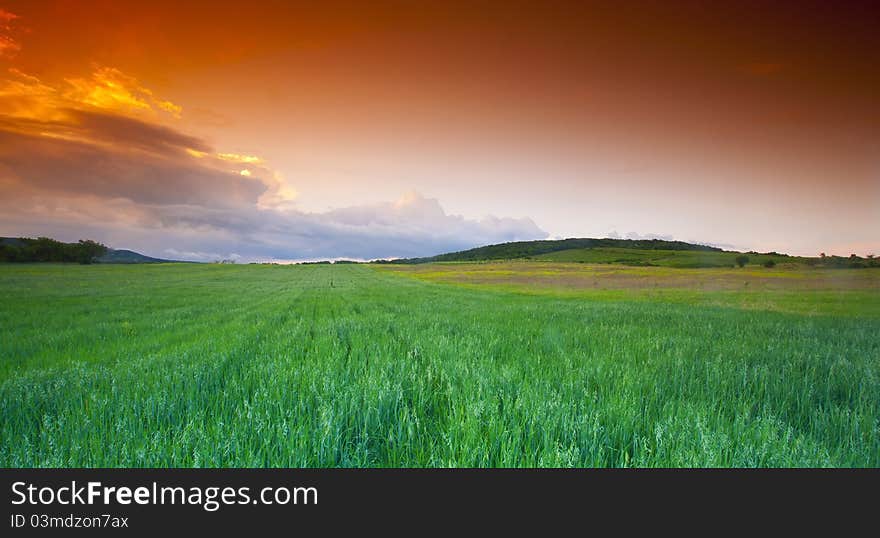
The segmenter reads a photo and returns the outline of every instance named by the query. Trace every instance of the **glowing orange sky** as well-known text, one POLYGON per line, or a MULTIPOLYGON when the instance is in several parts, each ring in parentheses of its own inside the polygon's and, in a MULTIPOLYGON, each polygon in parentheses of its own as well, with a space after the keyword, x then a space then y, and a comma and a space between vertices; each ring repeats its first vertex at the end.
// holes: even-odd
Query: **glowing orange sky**
MULTIPOLYGON (((89 114, 122 116, 167 129, 175 148, 175 165, 240 177, 219 176, 238 204, 254 198, 254 207, 322 215, 332 208, 379 206, 413 190, 439 200, 446 212, 473 220, 489 215, 530 219, 551 236, 659 235, 744 248, 810 254, 880 252, 880 10, 824 3, 614 2, 321 3, 319 7, 283 2, 180 2, 0 1, 0 79, 7 79, 0 110, 9 117, 0 127, 19 134, 50 130, 53 137, 86 137, 90 144, 109 144, 106 134, 122 128, 89 114), (250 196, 255 181, 266 191, 250 196)), ((63 182, 23 177, 24 164, 0 153, 0 185, 4 163, 16 173, 10 189, 39 188, 41 218, 48 223, 63 205, 70 211, 97 204, 111 190, 121 230, 144 221, 144 188, 103 190, 84 182, 73 190, 95 199, 65 198, 64 204, 44 201, 63 182)), ((48 228, 11 229, 28 220, 0 221, 0 235, 24 235, 48 228)), ((218 205, 220 196, 191 196, 191 200, 218 205)), ((119 231, 102 237, 123 242, 127 236, 119 231)), ((44 147, 32 151, 73 151, 44 147)), ((202 178, 195 185, 216 184, 202 178)))

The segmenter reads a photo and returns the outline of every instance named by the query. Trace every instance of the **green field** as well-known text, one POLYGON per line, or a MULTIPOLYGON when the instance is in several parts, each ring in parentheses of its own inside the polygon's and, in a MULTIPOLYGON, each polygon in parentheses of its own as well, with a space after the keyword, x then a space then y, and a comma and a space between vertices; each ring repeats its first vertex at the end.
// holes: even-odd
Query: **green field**
POLYGON ((292 466, 880 466, 880 270, 712 269, 598 266, 570 263, 515 262, 496 264, 245 266, 181 264, 135 265, 0 265, 0 466, 292 466))
POLYGON ((821 269, 799 266, 727 268, 681 268, 613 265, 608 263, 588 264, 515 260, 509 261, 435 263, 429 264, 382 266, 382 270, 428 282, 452 284, 481 291, 492 290, 591 301, 619 301, 730 307, 744 309, 815 315, 833 315, 847 317, 880 317, 880 268, 853 270, 821 269))

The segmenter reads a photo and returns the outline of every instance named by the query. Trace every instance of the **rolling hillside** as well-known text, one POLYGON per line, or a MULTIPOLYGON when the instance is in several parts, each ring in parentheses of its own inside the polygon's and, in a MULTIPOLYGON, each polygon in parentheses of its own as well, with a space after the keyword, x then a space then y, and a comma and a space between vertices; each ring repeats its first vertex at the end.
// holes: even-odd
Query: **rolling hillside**
POLYGON ((394 260, 386 263, 420 263, 462 261, 475 261, 531 258, 552 253, 576 249, 621 248, 648 250, 723 252, 719 248, 703 245, 693 244, 680 241, 615 239, 605 238, 601 239, 591 238, 570 238, 561 240, 543 240, 514 242, 492 245, 429 257, 394 260))
POLYGON ((560 240, 543 240, 514 242, 492 245, 429 257, 391 260, 378 260, 374 263, 397 264, 417 264, 443 262, 471 262, 515 260, 601 264, 613 264, 633 266, 655 266, 679 268, 696 268, 729 267, 737 265, 737 257, 746 256, 748 266, 786 264, 838 269, 845 268, 880 267, 880 259, 872 256, 864 257, 855 256, 800 257, 774 252, 769 253, 726 251, 716 247, 679 241, 579 238, 560 240))

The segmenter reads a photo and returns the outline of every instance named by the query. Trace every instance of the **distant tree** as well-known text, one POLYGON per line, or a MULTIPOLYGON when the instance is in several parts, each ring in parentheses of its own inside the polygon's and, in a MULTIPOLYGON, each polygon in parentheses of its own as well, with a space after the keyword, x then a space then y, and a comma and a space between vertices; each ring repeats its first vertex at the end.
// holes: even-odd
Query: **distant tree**
POLYGON ((826 258, 826 253, 824 252, 822 252, 819 254, 820 258, 826 258))
POLYGON ((740 267, 744 267, 749 261, 749 257, 744 255, 740 255, 735 258, 735 260, 736 264, 740 267))
POLYGON ((58 262, 65 261, 64 245, 60 242, 47 237, 40 237, 32 241, 27 245, 26 250, 30 259, 27 261, 44 262, 58 262))
POLYGON ((776 264, 776 262, 774 260, 770 259, 766 261, 765 261, 763 265, 763 266, 767 268, 771 268, 775 266, 776 264))
POLYGON ((17 248, 0 243, 0 262, 11 262, 16 261, 17 255, 17 248))
POLYGON ((108 247, 100 243, 90 240, 81 240, 75 245, 73 245, 75 254, 75 260, 81 264, 91 264, 99 257, 106 253, 108 249, 108 247))

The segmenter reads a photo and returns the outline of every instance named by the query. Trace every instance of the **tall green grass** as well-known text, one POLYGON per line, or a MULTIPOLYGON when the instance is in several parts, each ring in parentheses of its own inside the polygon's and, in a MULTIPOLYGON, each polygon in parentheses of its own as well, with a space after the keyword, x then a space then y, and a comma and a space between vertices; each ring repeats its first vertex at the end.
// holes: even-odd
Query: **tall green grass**
POLYGON ((866 466, 880 466, 880 319, 830 315, 813 316, 657 301, 601 301, 468 289, 417 281, 364 266, 223 266, 201 265, 113 266, 39 266, 0 266, 0 466, 22 466, 866 466))

